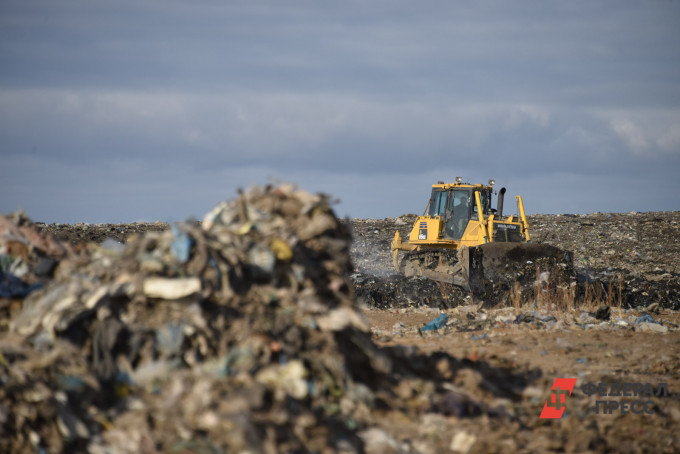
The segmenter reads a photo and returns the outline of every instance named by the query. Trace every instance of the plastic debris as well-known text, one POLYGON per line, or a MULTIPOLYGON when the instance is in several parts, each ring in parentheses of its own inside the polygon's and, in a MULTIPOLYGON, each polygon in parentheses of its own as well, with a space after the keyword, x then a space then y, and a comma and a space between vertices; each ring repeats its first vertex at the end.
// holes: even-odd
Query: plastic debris
POLYGON ((435 331, 440 329, 446 326, 449 318, 446 313, 443 313, 433 320, 422 327, 422 332, 431 331, 435 331))
POLYGON ((635 330, 642 332, 651 332, 666 333, 670 330, 667 327, 656 322, 641 322, 635 324, 635 330))
POLYGON ((190 253, 193 242, 192 238, 185 232, 180 230, 177 224, 173 223, 171 226, 171 230, 174 237, 171 246, 171 250, 175 257, 182 263, 187 262, 190 256, 190 253))
POLYGON ((149 277, 143 281, 143 291, 146 296, 152 298, 160 298, 169 300, 178 299, 189 296, 201 290, 201 283, 199 279, 195 277, 187 278, 173 278, 149 277))
POLYGON ((0 271, 0 298, 24 298, 33 291, 40 288, 42 285, 38 283, 31 285, 28 284, 12 274, 0 271))
POLYGON ((652 316, 648 314, 644 314, 640 316, 635 320, 634 325, 638 325, 642 323, 659 323, 654 320, 652 316))
POLYGON ((474 435, 463 431, 458 431, 453 437, 451 441, 450 448, 451 451, 462 454, 467 454, 471 449, 474 445, 478 438, 474 435))

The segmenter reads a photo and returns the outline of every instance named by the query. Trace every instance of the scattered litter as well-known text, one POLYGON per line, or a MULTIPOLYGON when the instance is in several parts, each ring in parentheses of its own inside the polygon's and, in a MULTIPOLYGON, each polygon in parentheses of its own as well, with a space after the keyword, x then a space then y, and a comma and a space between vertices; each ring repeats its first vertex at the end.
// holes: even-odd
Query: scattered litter
POLYGON ((606 321, 610 319, 611 311, 610 307, 606 305, 601 305, 597 310, 594 315, 594 316, 597 320, 606 321))
POLYGON ((648 314, 643 314, 635 320, 634 325, 638 325, 642 323, 659 323, 654 320, 652 316, 648 314))
POLYGON ((472 448, 477 440, 477 438, 475 435, 468 433, 464 431, 458 431, 453 437, 451 441, 450 448, 451 451, 462 454, 467 454, 472 448))
POLYGON ((517 315, 513 323, 517 324, 522 323, 541 323, 541 324, 555 321, 557 320, 554 315, 539 313, 538 311, 534 311, 529 314, 521 313, 517 315))
POLYGON ((635 331, 645 332, 649 332, 666 333, 670 330, 667 327, 656 322, 643 322, 637 323, 637 320, 635 326, 635 331))
POLYGON ((171 245, 171 250, 174 255, 181 263, 185 263, 188 261, 193 243, 192 239, 187 232, 181 231, 176 223, 172 223, 171 226, 171 230, 174 238, 171 245))
POLYGON ((0 271, 0 298, 8 298, 12 299, 17 298, 24 298, 33 291, 41 287, 40 283, 30 285, 12 274, 0 271))
POLYGON ((445 313, 443 313, 436 318, 423 326, 421 330, 424 332, 431 331, 435 331, 445 327, 449 319, 448 315, 445 313))

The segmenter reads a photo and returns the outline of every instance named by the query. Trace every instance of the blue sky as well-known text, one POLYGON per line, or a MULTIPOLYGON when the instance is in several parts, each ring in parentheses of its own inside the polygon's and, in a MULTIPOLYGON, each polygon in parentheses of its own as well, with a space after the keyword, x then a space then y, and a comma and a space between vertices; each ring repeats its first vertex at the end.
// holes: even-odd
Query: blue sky
POLYGON ((680 210, 680 2, 675 0, 475 1, 201 1, 30 1, 0 0, 0 214, 23 208, 33 220, 47 222, 123 222, 201 217, 219 201, 236 196, 236 188, 279 181, 296 182, 302 189, 328 193, 338 200, 337 215, 365 218, 423 212, 432 183, 461 176, 473 183, 493 178, 512 195, 522 194, 528 213, 576 213, 680 210))

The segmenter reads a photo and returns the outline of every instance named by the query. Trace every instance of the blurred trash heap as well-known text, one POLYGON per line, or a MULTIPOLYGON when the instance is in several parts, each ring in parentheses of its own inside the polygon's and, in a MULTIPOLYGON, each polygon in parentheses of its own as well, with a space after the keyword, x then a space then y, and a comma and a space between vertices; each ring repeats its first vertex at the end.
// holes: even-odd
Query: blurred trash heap
MULTIPOLYGON (((200 222, 175 223, 170 230, 130 237, 125 245, 112 241, 76 246, 61 243, 36 229, 22 212, 0 218, 0 452, 230 452, 364 452, 362 432, 372 428, 385 411, 400 411, 413 418, 427 410, 467 417, 485 411, 482 404, 456 395, 441 384, 461 364, 447 355, 423 356, 405 348, 377 348, 353 298, 351 281, 350 232, 334 215, 327 196, 308 194, 291 185, 252 187, 233 200, 220 203, 200 222), (408 401, 396 399, 402 381, 416 378, 420 384, 408 401)), ((504 380, 505 394, 514 395, 513 380, 504 380)))

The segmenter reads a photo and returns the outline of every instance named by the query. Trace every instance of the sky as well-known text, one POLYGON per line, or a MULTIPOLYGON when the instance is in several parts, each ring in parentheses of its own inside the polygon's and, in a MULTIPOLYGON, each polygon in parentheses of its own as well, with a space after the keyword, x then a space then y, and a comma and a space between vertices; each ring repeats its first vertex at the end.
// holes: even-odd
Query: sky
POLYGON ((423 212, 433 183, 463 177, 466 182, 485 183, 491 178, 507 189, 505 213, 513 212, 507 196, 522 195, 527 214, 680 211, 680 0, 477 0, 349 0, 337 1, 225 0, 206 1, 148 0, 87 1, 82 0, 0 0, 0 214, 23 209, 33 221, 52 223, 109 223, 200 218, 220 201, 235 198, 238 188, 289 181, 308 191, 331 195, 337 216, 380 218, 423 212))

